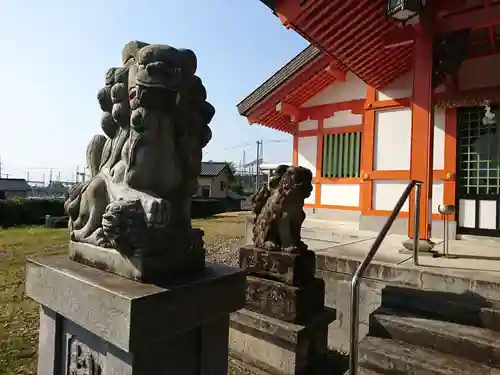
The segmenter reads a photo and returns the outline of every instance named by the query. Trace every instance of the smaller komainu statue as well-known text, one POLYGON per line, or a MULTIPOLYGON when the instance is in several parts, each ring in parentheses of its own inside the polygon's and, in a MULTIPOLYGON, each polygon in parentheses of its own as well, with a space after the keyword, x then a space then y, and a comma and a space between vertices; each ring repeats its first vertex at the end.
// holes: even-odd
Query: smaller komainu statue
POLYGON ((265 185, 252 197, 253 227, 253 242, 256 247, 272 251, 280 251, 294 253, 301 253, 307 250, 307 246, 301 241, 301 227, 306 216, 303 210, 304 200, 309 197, 312 191, 312 173, 308 168, 297 166, 280 165, 274 172, 269 181, 269 189, 265 185))

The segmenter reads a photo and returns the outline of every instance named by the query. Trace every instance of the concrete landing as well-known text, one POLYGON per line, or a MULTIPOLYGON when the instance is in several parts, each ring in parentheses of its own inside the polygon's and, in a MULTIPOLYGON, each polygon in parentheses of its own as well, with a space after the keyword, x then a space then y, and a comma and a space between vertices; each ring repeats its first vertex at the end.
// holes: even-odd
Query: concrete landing
MULTIPOLYGON (((432 239, 436 244, 435 249, 441 256, 434 257, 422 252, 419 258, 420 267, 431 268, 437 271, 450 271, 455 275, 460 274, 467 278, 473 275, 479 276, 478 272, 484 276, 492 273, 500 279, 500 239, 484 238, 465 236, 461 239, 449 241, 449 255, 444 255, 444 246, 443 239, 439 238, 432 239)), ((307 219, 304 224, 302 235, 306 243, 318 254, 362 260, 375 240, 377 232, 359 231, 353 224, 328 221, 307 219)), ((374 259, 374 261, 413 267, 413 258, 404 248, 402 244, 408 236, 391 234, 387 236, 374 259)))

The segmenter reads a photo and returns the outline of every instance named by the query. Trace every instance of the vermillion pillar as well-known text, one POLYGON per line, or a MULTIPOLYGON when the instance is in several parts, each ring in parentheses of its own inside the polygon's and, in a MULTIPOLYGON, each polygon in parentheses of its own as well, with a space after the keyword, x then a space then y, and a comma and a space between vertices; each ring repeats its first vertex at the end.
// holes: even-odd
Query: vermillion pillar
MULTIPOLYGON (((423 181, 420 205, 420 251, 430 251, 434 245, 431 241, 432 205, 433 156, 434 124, 432 75, 433 69, 433 37, 430 27, 418 25, 414 48, 413 79, 412 112, 411 153, 411 179, 423 181)), ((413 238, 414 225, 415 201, 413 193, 410 200, 409 237, 413 238)), ((413 249, 413 242, 410 240, 405 243, 405 248, 413 249)))

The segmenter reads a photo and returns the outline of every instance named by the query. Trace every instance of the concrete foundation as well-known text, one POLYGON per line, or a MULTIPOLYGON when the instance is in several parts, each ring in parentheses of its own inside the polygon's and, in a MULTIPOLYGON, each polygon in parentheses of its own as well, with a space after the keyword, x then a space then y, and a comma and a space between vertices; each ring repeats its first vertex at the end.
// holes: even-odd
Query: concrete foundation
POLYGON ((257 369, 264 373, 279 375, 288 374, 304 374, 311 370, 311 367, 317 364, 317 360, 326 357, 328 324, 336 318, 333 310, 325 309, 305 325, 299 325, 287 322, 248 310, 243 309, 231 315, 230 331, 229 336, 230 354, 232 358, 240 362, 242 368, 249 366, 257 369))
POLYGON ((26 294, 41 304, 40 320, 39 353, 37 375, 74 374, 113 374, 128 375, 153 373, 162 374, 222 375, 227 373, 229 314, 243 306, 245 277, 242 271, 222 265, 209 265, 200 274, 162 286, 140 283, 74 262, 66 256, 49 256, 28 261, 26 276, 26 294))

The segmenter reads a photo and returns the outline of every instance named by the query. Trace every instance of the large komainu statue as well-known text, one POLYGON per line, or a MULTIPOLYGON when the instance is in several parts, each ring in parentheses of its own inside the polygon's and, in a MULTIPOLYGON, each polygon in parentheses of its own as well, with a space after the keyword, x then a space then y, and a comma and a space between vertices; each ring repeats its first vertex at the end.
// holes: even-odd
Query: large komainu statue
POLYGON ((190 198, 198 189, 197 178, 201 169, 202 149, 211 140, 211 131, 208 126, 216 111, 206 100, 206 91, 199 77, 195 75, 197 67, 197 59, 193 51, 186 49, 178 49, 165 45, 151 45, 141 42, 130 42, 123 49, 123 67, 110 69, 106 74, 105 87, 98 92, 98 100, 103 112, 101 124, 104 135, 95 135, 87 149, 87 162, 93 175, 90 181, 79 183, 72 188, 65 206, 70 218, 69 226, 72 243, 82 243, 116 250, 122 255, 128 257, 147 257, 152 259, 158 255, 172 254, 172 258, 179 257, 194 246, 202 246, 201 234, 191 229, 190 208, 190 198))
POLYGON ((265 185, 252 197, 254 221, 253 234, 253 242, 256 247, 272 251, 281 251, 295 253, 301 253, 307 250, 307 246, 301 241, 301 226, 306 217, 303 210, 304 200, 312 193, 312 172, 306 168, 295 166, 280 165, 274 172, 269 181, 269 190, 265 185))

